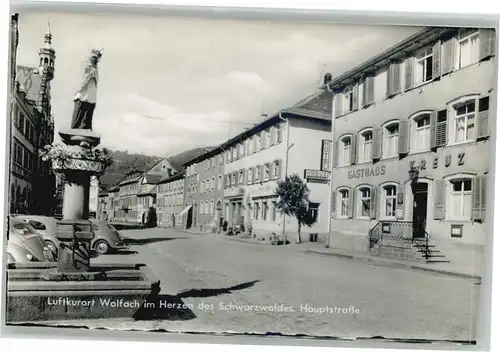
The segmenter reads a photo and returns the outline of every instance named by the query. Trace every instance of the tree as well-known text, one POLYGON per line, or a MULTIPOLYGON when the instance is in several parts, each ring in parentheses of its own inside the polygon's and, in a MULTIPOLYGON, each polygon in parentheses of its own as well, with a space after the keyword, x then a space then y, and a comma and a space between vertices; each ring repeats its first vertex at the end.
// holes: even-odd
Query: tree
POLYGON ((301 236, 301 229, 303 225, 310 227, 316 222, 316 218, 312 217, 308 210, 309 202, 309 194, 310 192, 307 186, 297 174, 288 176, 283 180, 278 181, 278 185, 275 192, 278 197, 278 200, 276 205, 278 210, 283 214, 297 218, 298 228, 297 237, 298 243, 302 243, 301 236))

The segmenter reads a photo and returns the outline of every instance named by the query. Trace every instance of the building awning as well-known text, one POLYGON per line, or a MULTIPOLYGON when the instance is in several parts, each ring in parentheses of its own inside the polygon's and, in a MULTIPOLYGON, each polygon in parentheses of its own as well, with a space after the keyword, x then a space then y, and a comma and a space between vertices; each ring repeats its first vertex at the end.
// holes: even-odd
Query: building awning
POLYGON ((179 216, 181 216, 187 213, 192 206, 193 205, 189 205, 185 207, 178 215, 179 216))

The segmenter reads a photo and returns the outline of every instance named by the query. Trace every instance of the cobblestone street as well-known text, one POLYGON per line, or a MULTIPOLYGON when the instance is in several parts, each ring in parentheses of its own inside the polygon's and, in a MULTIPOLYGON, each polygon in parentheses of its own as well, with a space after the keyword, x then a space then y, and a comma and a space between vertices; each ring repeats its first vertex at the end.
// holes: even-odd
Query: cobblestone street
POLYGON ((471 280, 438 276, 405 270, 372 266, 343 259, 302 253, 290 246, 282 247, 250 244, 228 240, 218 235, 196 235, 164 229, 122 231, 123 236, 130 240, 132 253, 101 256, 99 262, 144 263, 151 267, 161 282, 161 296, 157 303, 157 316, 146 316, 137 321, 107 320, 70 322, 71 324, 124 329, 165 329, 169 331, 260 333, 306 334, 315 336, 415 338, 421 339, 466 340, 475 338, 476 308, 470 305, 476 304, 479 288, 471 280), (172 303, 169 307, 165 307, 166 302, 172 303))

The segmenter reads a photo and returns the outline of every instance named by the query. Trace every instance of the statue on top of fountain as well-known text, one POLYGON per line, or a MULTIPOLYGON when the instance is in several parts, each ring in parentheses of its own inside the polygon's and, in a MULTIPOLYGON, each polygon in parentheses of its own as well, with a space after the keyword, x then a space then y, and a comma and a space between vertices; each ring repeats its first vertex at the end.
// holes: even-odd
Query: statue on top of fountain
POLYGON ((102 56, 101 50, 92 49, 87 65, 84 70, 82 82, 76 94, 73 99, 74 101, 74 107, 71 125, 71 129, 87 129, 92 130, 92 120, 96 104, 96 100, 98 80, 98 64, 102 56))
POLYGON ((102 56, 102 50, 92 49, 85 67, 81 83, 78 90, 73 98, 74 103, 74 107, 71 121, 70 130, 61 132, 60 135, 66 144, 78 145, 88 148, 99 144, 100 138, 98 134, 92 132, 92 125, 93 117, 96 105, 97 87, 99 78, 98 69, 98 64, 102 56))

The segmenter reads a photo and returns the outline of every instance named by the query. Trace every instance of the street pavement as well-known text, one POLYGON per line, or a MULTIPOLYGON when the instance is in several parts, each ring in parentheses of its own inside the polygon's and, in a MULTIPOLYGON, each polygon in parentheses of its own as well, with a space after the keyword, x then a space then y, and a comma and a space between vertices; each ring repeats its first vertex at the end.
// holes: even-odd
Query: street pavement
POLYGON ((164 329, 168 331, 207 332, 262 333, 299 334, 347 338, 379 336, 389 338, 470 341, 475 339, 477 307, 480 286, 469 280, 400 269, 374 266, 335 257, 303 253, 292 246, 259 245, 235 241, 213 234, 200 235, 165 229, 128 230, 120 233, 131 242, 130 252, 101 256, 93 262, 122 263, 143 263, 150 266, 161 283, 160 301, 174 303, 169 308, 157 309, 155 314, 146 314, 138 320, 104 320, 71 322, 71 325, 86 325, 90 327, 106 327, 116 329, 164 329))

